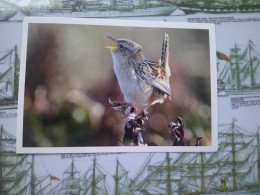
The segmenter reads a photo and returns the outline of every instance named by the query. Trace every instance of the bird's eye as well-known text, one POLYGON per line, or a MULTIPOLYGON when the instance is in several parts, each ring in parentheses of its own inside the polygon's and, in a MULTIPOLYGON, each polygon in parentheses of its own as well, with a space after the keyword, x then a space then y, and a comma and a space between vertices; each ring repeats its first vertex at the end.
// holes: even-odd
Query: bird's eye
POLYGON ((119 48, 123 48, 123 44, 122 46, 120 43, 119 48))
POLYGON ((127 49, 126 48, 122 46, 121 48, 119 45, 119 49, 122 56, 126 56, 127 54, 127 49))

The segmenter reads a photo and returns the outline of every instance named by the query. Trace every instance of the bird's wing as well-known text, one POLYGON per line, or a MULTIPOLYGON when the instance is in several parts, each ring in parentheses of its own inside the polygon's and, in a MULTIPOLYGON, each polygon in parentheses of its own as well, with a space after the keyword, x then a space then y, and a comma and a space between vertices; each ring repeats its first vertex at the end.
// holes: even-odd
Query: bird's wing
POLYGON ((169 82, 168 80, 163 78, 162 75, 161 71, 163 71, 161 67, 157 63, 149 61, 150 60, 143 60, 145 61, 141 64, 136 65, 138 66, 134 66, 137 77, 143 81, 151 85, 157 89, 170 96, 171 93, 170 88, 169 82))
POLYGON ((169 40, 168 35, 169 34, 165 33, 162 46, 162 54, 161 58, 158 63, 146 59, 145 58, 143 63, 138 65, 139 66, 133 66, 135 67, 135 71, 139 79, 140 79, 166 94, 170 97, 171 97, 171 92, 169 82, 169 78, 171 74, 170 69, 168 64, 169 52, 169 40))

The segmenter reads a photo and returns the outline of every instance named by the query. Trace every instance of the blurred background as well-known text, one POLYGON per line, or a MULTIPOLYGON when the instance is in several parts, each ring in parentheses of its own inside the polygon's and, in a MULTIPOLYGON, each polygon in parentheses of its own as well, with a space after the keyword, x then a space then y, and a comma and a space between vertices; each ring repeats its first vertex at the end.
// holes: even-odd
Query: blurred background
POLYGON ((24 111, 23 147, 62 147, 85 146, 114 146, 123 145, 124 126, 128 119, 121 119, 121 115, 109 107, 108 98, 118 101, 124 100, 113 70, 113 63, 110 51, 103 47, 116 45, 105 36, 110 36, 114 38, 126 38, 142 45, 144 54, 147 59, 157 62, 161 56, 162 41, 165 32, 169 34, 170 52, 169 64, 171 71, 170 84, 172 92, 172 100, 167 99, 163 104, 155 104, 149 108, 149 120, 145 126, 144 139, 148 145, 168 146, 173 144, 170 139, 168 125, 171 121, 176 122, 177 115, 183 118, 185 137, 188 146, 194 146, 197 137, 203 137, 200 145, 211 146, 211 115, 209 39, 208 30, 190 29, 174 29, 106 26, 62 24, 29 24, 27 52, 24 111))

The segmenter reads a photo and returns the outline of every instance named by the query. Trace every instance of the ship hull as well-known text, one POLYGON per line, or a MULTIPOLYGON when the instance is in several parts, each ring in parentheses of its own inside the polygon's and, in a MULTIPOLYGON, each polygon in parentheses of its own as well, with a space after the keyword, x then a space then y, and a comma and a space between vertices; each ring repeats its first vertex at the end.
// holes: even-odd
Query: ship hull
POLYGON ((188 7, 182 6, 184 7, 180 7, 180 8, 186 15, 198 13, 210 13, 215 14, 232 13, 255 13, 260 12, 260 6, 247 6, 229 7, 188 7))
POLYGON ((126 11, 111 10, 107 11, 92 11, 72 12, 31 12, 30 16, 35 16, 54 17, 65 17, 90 18, 100 18, 119 17, 130 17, 149 16, 163 16, 169 15, 174 12, 177 8, 176 6, 170 6, 168 7, 158 7, 154 8, 138 9, 134 9, 126 11))
POLYGON ((16 100, 12 97, 8 98, 5 98, 0 100, 0 110, 3 109, 7 109, 5 108, 11 109, 9 108, 16 109, 17 107, 17 102, 18 104, 17 100, 16 100))
POLYGON ((203 193, 203 195, 210 195, 218 193, 216 194, 221 195, 239 195, 237 194, 242 195, 252 195, 256 194, 255 195, 259 194, 260 190, 260 188, 255 188, 251 189, 247 189, 233 190, 234 191, 230 190, 223 191, 223 189, 219 191, 215 191, 211 193, 203 193))
POLYGON ((0 22, 6 21, 12 17, 17 13, 15 12, 11 12, 13 13, 0 13, 0 22))
POLYGON ((245 89, 241 90, 226 90, 220 91, 218 92, 218 96, 222 96, 235 95, 242 95, 249 94, 247 95, 254 94, 259 94, 260 90, 260 89, 245 89))

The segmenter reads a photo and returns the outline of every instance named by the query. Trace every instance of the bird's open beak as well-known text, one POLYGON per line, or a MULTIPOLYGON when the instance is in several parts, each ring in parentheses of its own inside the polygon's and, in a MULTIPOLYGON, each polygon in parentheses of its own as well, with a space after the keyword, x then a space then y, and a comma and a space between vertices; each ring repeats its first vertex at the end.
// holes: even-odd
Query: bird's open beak
POLYGON ((109 46, 104 48, 107 48, 105 49, 116 50, 117 48, 118 47, 113 47, 109 46))
POLYGON ((116 42, 116 39, 113 38, 109 36, 106 37, 110 39, 115 42, 116 42))
MULTIPOLYGON (((104 48, 107 48, 105 49, 115 50, 118 48, 116 47, 109 46, 104 48)), ((109 36, 107 36, 108 38, 115 42, 116 42, 116 39, 113 38, 109 36)))

